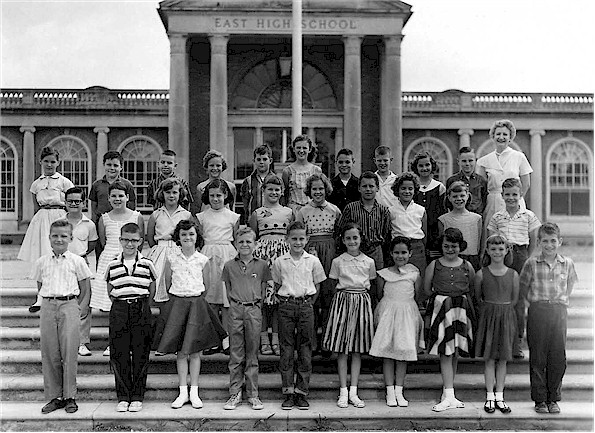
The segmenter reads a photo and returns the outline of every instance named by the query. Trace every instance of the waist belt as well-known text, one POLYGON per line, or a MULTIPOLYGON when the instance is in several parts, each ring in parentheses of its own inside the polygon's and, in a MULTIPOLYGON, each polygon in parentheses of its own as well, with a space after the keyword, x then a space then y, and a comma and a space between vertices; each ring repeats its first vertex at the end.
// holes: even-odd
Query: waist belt
POLYGON ((43 297, 43 299, 53 300, 66 301, 71 300, 77 298, 77 295, 69 295, 67 296, 53 296, 43 297))
POLYGON ((244 306, 256 306, 260 305, 261 301, 261 300, 250 301, 248 302, 240 301, 233 299, 231 299, 231 301, 244 306))
POLYGON ((148 296, 139 296, 141 297, 127 298, 115 298, 114 300, 116 301, 125 302, 129 304, 140 302, 146 299, 148 299, 148 296))
POLYGON ((561 301, 544 300, 540 300, 538 301, 534 301, 530 302, 531 305, 535 304, 544 305, 561 305, 566 306, 566 304, 561 301))
POLYGON ((63 205, 42 205, 41 204, 40 209, 60 209, 64 210, 65 208, 65 206, 63 205))
POLYGON ((287 302, 293 301, 294 302, 305 302, 313 298, 314 295, 310 295, 299 297, 289 296, 285 296, 277 295, 277 297, 280 301, 287 302))

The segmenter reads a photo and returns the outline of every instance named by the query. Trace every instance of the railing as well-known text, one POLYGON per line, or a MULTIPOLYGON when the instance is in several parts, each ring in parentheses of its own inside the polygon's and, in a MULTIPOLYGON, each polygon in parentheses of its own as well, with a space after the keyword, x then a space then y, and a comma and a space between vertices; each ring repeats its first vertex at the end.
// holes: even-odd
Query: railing
MULTIPOLYGON (((404 112, 570 112, 593 113, 593 94, 575 93, 471 93, 455 90, 442 92, 403 92, 402 103, 404 112)), ((169 97, 169 90, 111 90, 99 86, 83 90, 63 89, 3 89, 0 94, 0 109, 55 109, 142 110, 160 112, 167 112, 169 97)))

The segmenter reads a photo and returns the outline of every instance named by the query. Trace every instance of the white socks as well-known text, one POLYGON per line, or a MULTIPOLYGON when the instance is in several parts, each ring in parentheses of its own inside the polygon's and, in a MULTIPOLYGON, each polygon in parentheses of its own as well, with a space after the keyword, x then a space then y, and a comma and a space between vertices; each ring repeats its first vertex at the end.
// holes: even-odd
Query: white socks
POLYGON ((495 400, 498 401, 502 401, 504 400, 503 396, 503 392, 495 392, 495 400))
POLYGON ((491 401, 495 400, 495 396, 494 392, 486 392, 486 400, 491 400, 491 401))
POLYGON ((175 409, 181 408, 183 405, 189 401, 188 390, 187 386, 185 385, 183 386, 179 386, 179 396, 172 402, 171 407, 175 409))
POLYGON ((404 398, 403 393, 403 386, 401 386, 395 385, 394 389, 395 391, 395 395, 398 406, 403 407, 407 407, 408 405, 408 401, 404 398))
POLYGON ((195 408, 201 408, 203 407, 203 403, 198 394, 198 386, 196 385, 191 385, 190 387, 190 391, 189 398, 194 409, 195 408))
POLYGON ((395 407, 399 405, 398 404, 395 395, 395 387, 391 385, 387 386, 386 387, 386 402, 387 406, 391 407, 395 407))

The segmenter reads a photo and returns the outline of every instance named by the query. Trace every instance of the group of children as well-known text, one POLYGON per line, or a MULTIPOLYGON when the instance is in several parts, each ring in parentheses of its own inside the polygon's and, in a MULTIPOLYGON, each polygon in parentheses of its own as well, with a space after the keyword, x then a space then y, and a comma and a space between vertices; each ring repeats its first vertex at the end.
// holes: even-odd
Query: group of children
POLYGON ((189 402, 197 409, 203 406, 198 391, 201 355, 221 351, 229 356, 230 396, 223 409, 235 409, 242 401, 243 388, 253 409, 264 408, 258 394, 258 353, 279 356, 284 409, 307 409, 313 352, 336 353, 340 386, 337 406, 366 407, 357 392, 362 353, 382 358, 387 406, 408 406, 403 391, 408 361, 416 361, 422 350, 439 357, 444 391, 434 412, 465 406, 453 393, 459 355, 485 358, 486 412, 511 412, 503 397, 506 362, 512 360, 524 330, 525 300, 529 302, 527 337, 530 349, 531 395, 537 412, 559 412, 560 388, 565 362, 564 347, 568 298, 577 279, 572 260, 559 255, 560 231, 554 223, 541 224, 531 211, 518 207, 522 188, 517 178, 504 181, 502 195, 507 208, 493 214, 484 233, 481 213, 485 207, 485 180, 475 173, 475 155, 469 147, 459 151, 460 171, 444 185, 433 178, 438 166, 427 151, 415 156, 410 171, 397 175, 390 171, 391 149, 380 145, 375 151, 376 172, 364 172, 359 179, 350 172, 354 162, 351 150, 341 149, 337 154, 338 173, 330 182, 315 163, 316 147, 307 135, 295 137, 290 150, 295 161, 287 166, 280 177, 272 171, 272 151, 266 144, 254 150, 255 171, 240 186, 246 226, 240 226, 241 215, 234 212, 235 185, 220 178, 227 165, 221 153, 210 150, 202 160, 210 178, 198 185, 202 211, 194 215, 187 209, 193 200, 186 182, 175 175, 175 153, 167 151, 160 157, 160 181, 152 183, 154 207, 145 231, 143 217, 134 208, 133 192, 120 176, 122 157, 115 151, 104 155, 105 176, 93 184, 90 196, 94 222, 83 216, 85 192, 56 172, 60 157, 52 149, 43 149, 40 158, 43 174, 31 187, 39 208, 29 227, 18 258, 36 262, 32 272, 38 282, 40 299, 29 309, 41 308, 42 361, 46 394, 51 400, 41 411, 45 414, 57 409, 76 410, 76 354, 87 356, 92 308, 109 311, 109 345, 103 355, 109 355, 115 376, 118 411, 141 411, 151 348, 159 355, 175 352, 180 390, 171 407, 178 408, 189 402), (97 245, 101 250, 93 279, 84 259, 97 245), (152 324, 151 304, 161 307, 159 317, 152 324), (152 248, 147 258, 140 253, 145 239, 152 248), (531 257, 534 248, 539 245, 541 254, 531 257))

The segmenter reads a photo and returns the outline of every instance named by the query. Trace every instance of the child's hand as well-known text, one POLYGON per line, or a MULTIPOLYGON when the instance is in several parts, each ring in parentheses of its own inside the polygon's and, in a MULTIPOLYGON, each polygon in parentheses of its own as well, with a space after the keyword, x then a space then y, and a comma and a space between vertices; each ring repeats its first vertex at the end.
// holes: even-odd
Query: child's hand
POLYGON ((274 285, 267 284, 265 295, 264 304, 267 305, 271 305, 276 304, 274 285))

